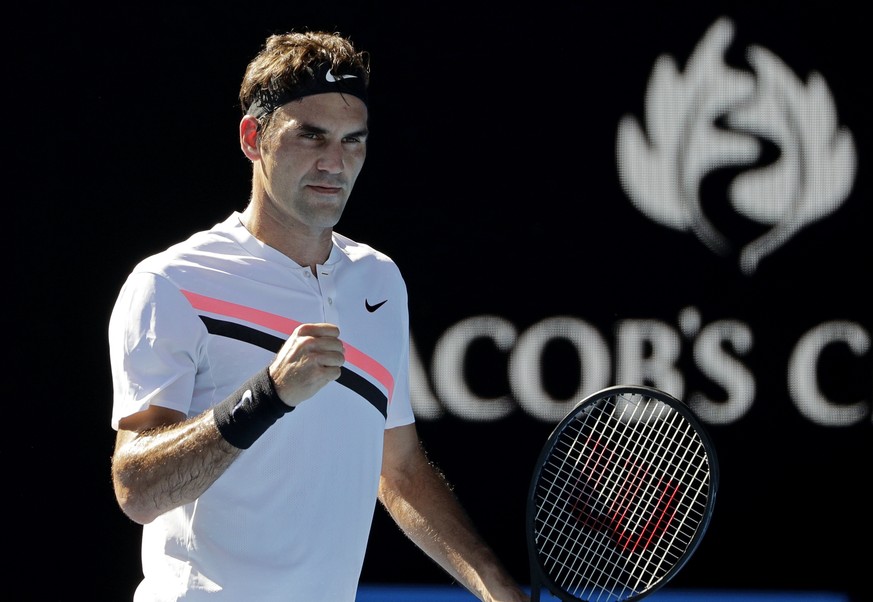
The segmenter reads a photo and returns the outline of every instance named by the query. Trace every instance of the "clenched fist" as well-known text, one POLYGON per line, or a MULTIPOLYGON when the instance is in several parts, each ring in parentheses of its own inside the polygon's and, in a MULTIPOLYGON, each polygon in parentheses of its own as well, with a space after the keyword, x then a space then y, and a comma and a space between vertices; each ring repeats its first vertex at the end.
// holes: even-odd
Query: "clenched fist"
POLYGON ((269 368, 269 372, 279 396, 285 404, 293 407, 312 396, 328 383, 338 378, 345 360, 343 343, 339 340, 339 327, 328 323, 302 324, 295 329, 280 349, 269 368))

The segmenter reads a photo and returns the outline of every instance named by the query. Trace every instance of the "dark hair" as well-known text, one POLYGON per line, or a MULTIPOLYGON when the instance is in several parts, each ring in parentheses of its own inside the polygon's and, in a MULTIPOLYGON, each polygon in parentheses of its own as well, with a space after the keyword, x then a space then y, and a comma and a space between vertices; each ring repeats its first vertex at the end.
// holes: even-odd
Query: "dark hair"
POLYGON ((321 31, 293 32, 269 36, 259 53, 251 60, 246 69, 239 93, 239 100, 243 113, 250 113, 253 105, 259 105, 259 120, 264 121, 279 104, 312 93, 334 91, 326 89, 313 89, 313 82, 318 82, 316 75, 324 71, 342 74, 355 84, 356 92, 349 91, 365 100, 365 91, 369 83, 369 55, 356 49, 350 39, 339 34, 321 31), (266 109, 262 108, 264 104, 271 105, 266 109))

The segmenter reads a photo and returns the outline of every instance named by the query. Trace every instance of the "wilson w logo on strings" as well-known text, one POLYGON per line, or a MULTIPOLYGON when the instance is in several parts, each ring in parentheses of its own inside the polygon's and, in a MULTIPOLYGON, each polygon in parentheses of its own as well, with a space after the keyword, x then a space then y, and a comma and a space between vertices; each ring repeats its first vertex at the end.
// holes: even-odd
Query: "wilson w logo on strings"
MULTIPOLYGON (((550 527, 539 531, 539 536, 547 540, 575 541, 594 540, 625 556, 687 547, 694 534, 680 517, 702 518, 703 510, 701 503, 708 493, 708 466, 694 432, 675 411, 660 403, 640 404, 620 400, 589 414, 580 414, 561 434, 556 441, 537 494, 541 502, 541 524, 560 524, 559 528, 550 527)), ((558 554, 553 546, 546 546, 549 555, 558 554)))
POLYGON ((688 408, 664 392, 648 387, 619 385, 599 391, 578 403, 554 429, 541 453, 531 481, 528 500, 527 531, 532 580, 532 602, 538 602, 542 584, 565 600, 627 602, 643 592, 653 591, 668 581, 694 552, 710 520, 718 479, 717 463, 711 443, 688 408))
POLYGON ((601 439, 588 439, 583 446, 584 462, 571 478, 569 514, 586 528, 605 533, 623 553, 639 552, 647 549, 664 534, 675 515, 680 492, 680 484, 666 475, 660 474, 649 464, 631 454, 622 460, 611 457, 615 454, 601 439), (610 469, 609 466, 621 466, 620 470, 610 469))

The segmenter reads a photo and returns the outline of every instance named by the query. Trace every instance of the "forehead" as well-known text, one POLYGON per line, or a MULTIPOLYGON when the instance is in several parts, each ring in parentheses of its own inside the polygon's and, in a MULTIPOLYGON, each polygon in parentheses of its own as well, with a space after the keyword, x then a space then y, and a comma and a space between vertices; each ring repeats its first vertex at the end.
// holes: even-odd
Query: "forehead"
POLYGON ((277 115, 289 122, 294 122, 298 125, 305 125, 330 130, 342 129, 359 130, 366 127, 368 112, 366 105, 362 100, 352 95, 331 92, 306 96, 286 103, 276 111, 277 115))

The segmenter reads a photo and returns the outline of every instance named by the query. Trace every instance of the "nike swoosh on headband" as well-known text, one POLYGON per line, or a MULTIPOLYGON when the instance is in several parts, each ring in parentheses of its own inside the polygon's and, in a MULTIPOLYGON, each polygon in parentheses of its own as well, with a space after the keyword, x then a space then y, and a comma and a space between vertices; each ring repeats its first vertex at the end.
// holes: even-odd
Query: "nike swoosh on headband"
POLYGON ((333 92, 354 95, 366 104, 368 104, 366 75, 342 74, 333 74, 330 62, 322 62, 316 67, 315 72, 310 76, 304 72, 297 83, 288 87, 276 86, 267 86, 254 92, 252 101, 246 110, 247 114, 260 118, 269 114, 284 104, 293 100, 310 95, 333 92))
POLYGON ((330 69, 328 69, 325 75, 326 82, 334 83, 346 79, 356 78, 359 76, 353 75, 334 75, 330 69))

